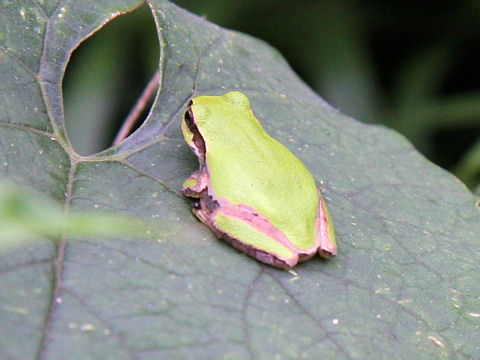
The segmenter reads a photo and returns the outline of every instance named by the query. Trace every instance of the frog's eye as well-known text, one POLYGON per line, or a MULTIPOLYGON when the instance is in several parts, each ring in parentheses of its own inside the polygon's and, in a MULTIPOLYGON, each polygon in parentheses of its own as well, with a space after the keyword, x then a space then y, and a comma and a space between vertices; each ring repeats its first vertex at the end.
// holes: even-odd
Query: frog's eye
POLYGON ((233 91, 225 94, 224 97, 227 102, 233 106, 238 107, 236 108, 250 109, 250 103, 248 97, 242 93, 237 91, 233 91))
POLYGON ((191 108, 188 108, 186 112, 184 114, 184 121, 181 126, 185 125, 190 133, 192 133, 196 131, 196 125, 194 124, 192 111, 191 108))
MULTIPOLYGON (((206 149, 204 140, 194 120, 194 114, 191 107, 187 109, 184 115, 184 120, 182 123, 182 129, 184 136, 188 143, 194 150, 197 153, 196 151, 199 151, 197 155, 204 154, 206 149)), ((194 112, 197 113, 197 105, 194 112)), ((200 106, 200 107, 208 110, 206 107, 200 106)))

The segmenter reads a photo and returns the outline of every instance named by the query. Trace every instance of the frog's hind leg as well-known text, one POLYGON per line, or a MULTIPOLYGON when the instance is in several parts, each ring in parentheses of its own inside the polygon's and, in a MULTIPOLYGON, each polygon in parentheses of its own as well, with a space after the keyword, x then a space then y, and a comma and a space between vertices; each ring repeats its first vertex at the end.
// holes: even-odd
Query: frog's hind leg
POLYGON ((272 225, 267 218, 259 214, 247 206, 237 205, 223 205, 214 210, 209 216, 205 216, 217 235, 224 239, 237 249, 244 252, 260 261, 279 268, 290 268, 296 265, 299 260, 298 253, 283 233, 272 225))

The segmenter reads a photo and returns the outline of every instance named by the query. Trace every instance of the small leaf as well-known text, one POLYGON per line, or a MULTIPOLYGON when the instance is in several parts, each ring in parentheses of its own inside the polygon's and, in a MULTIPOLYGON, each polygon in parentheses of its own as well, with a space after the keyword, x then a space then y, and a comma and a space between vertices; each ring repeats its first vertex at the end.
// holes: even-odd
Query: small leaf
POLYGON ((22 245, 24 241, 28 240, 37 236, 58 240, 65 236, 82 237, 88 236, 99 237, 111 236, 134 237, 145 237, 148 231, 156 228, 156 223, 142 221, 131 216, 109 214, 87 213, 83 212, 67 213, 56 203, 27 190, 10 183, 0 181, 0 247, 17 246, 22 245))

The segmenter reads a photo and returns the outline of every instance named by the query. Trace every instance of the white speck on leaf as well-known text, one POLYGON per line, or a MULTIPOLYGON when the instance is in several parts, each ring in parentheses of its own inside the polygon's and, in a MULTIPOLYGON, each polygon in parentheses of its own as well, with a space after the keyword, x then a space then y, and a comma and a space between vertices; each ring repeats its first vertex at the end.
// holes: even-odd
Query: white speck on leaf
POLYGON ((26 21, 26 11, 24 7, 23 6, 20 10, 20 14, 23 20, 26 21))
POLYGON ((428 340, 429 338, 436 346, 444 348, 445 346, 443 342, 437 338, 433 336, 428 336, 428 340))
POLYGON ((94 325, 90 323, 84 323, 86 324, 82 324, 82 327, 81 325, 80 330, 85 332, 90 331, 94 331, 95 329, 94 325))
POLYGON ((292 275, 294 276, 288 281, 294 282, 292 281, 295 281, 299 279, 299 277, 298 273, 291 269, 288 272, 292 275))

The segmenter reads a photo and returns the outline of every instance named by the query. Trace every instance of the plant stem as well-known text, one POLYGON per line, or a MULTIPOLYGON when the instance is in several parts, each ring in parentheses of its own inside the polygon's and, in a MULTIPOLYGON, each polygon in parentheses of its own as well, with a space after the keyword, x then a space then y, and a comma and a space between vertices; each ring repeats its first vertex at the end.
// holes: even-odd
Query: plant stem
POLYGON ((147 105, 152 97, 154 93, 158 88, 159 84, 160 74, 158 70, 153 76, 149 82, 147 86, 128 115, 114 140, 113 145, 117 145, 127 137, 130 133, 133 127, 137 122, 140 116, 145 109, 147 105))

